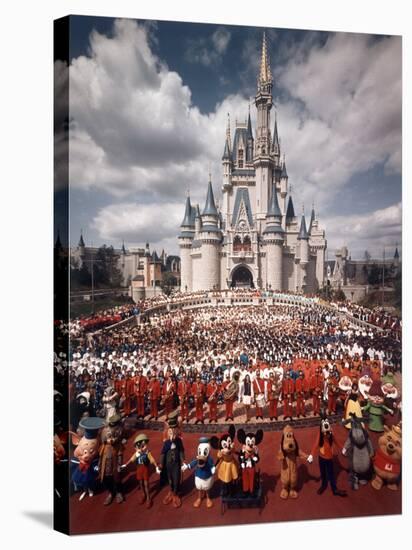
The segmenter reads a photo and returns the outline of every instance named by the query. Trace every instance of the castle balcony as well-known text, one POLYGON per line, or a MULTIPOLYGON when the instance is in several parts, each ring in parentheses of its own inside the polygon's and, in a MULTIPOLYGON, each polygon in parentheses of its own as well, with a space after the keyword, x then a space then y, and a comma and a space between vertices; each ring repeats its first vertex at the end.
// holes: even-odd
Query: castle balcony
POLYGON ((253 262, 255 254, 252 250, 241 250, 237 251, 233 251, 229 256, 232 260, 239 263, 246 262, 246 263, 253 262))

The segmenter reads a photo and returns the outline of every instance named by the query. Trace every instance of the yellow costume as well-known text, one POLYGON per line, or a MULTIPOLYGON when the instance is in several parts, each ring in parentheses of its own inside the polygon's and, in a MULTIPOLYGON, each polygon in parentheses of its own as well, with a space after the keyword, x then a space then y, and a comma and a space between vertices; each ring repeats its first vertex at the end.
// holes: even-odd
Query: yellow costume
POLYGON ((217 455, 218 460, 217 471, 218 479, 225 483, 230 483, 238 478, 238 469, 232 454, 223 454, 220 450, 217 455))

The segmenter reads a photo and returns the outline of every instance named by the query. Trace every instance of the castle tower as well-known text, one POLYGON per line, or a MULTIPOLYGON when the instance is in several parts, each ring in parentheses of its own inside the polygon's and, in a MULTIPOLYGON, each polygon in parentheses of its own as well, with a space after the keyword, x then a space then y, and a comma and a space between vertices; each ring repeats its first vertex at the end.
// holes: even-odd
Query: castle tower
POLYGON ((186 201, 184 218, 181 224, 181 231, 178 237, 180 250, 181 264, 181 290, 189 292, 192 290, 192 260, 190 255, 192 244, 195 234, 194 208, 192 208, 189 195, 188 194, 186 201))
POLYGON ((280 193, 282 209, 282 213, 285 214, 286 210, 286 201, 288 186, 288 176, 286 166, 285 155, 284 155, 281 172, 280 177, 280 193))
POLYGON ((201 216, 201 224, 199 234, 199 240, 201 244, 201 260, 196 262, 196 271, 194 274, 195 283, 192 290, 211 290, 220 288, 220 247, 222 238, 222 234, 219 225, 219 215, 215 203, 211 180, 209 174, 209 179, 208 188, 205 206, 201 216))
POLYGON ((261 60, 259 76, 257 83, 257 93, 255 99, 255 103, 257 110, 256 137, 255 141, 254 154, 255 179, 256 183, 256 198, 255 211, 257 220, 261 220, 265 219, 267 211, 269 194, 273 178, 272 171, 274 167, 274 159, 271 153, 272 147, 270 129, 270 111, 272 107, 272 88, 273 84, 267 47, 265 33, 263 37, 261 60))
POLYGON ((297 285, 305 292, 307 284, 307 267, 309 260, 309 235, 307 231, 305 217, 303 212, 302 215, 300 229, 299 234, 297 238, 298 242, 299 253, 300 279, 297 285))
POLYGON ((283 274, 283 255, 284 233, 281 225, 282 217, 282 213, 279 206, 275 183, 272 187, 270 203, 266 218, 266 227, 263 233, 264 241, 264 245, 266 252, 266 279, 267 287, 275 291, 281 291, 283 286, 282 282, 283 274))

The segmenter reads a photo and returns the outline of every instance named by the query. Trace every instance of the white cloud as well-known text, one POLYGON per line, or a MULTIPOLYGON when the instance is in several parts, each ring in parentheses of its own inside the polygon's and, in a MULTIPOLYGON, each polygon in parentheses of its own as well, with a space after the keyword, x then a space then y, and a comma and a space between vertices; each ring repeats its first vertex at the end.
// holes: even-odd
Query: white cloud
MULTIPOLYGON (((91 36, 90 57, 83 56, 73 60, 70 70, 71 131, 70 138, 70 182, 73 188, 86 189, 111 195, 123 203, 100 210, 93 223, 101 239, 120 238, 123 230, 132 237, 132 231, 125 227, 121 209, 138 218, 136 196, 147 205, 164 203, 168 219, 180 222, 183 216, 185 192, 190 189, 192 201, 203 205, 210 165, 216 196, 220 195, 221 165, 227 117, 230 112, 232 122, 246 119, 248 100, 240 94, 228 96, 210 114, 202 114, 192 103, 190 90, 175 71, 171 71, 154 55, 150 47, 152 29, 130 20, 116 20, 112 38, 94 32, 91 36)), ((342 246, 334 219, 325 220, 325 212, 330 212, 337 194, 355 174, 384 163, 386 173, 399 174, 401 163, 401 41, 396 37, 372 41, 366 36, 343 34, 331 36, 323 47, 310 38, 297 47, 284 48, 283 57, 291 56, 284 66, 275 70, 275 89, 281 88, 289 94, 278 103, 278 118, 282 149, 285 153, 296 206, 303 201, 308 205, 315 199, 322 226, 326 227, 329 242, 342 246)), ((231 35, 218 28, 210 38, 211 50, 220 55, 226 50, 231 35)), ((258 41, 245 43, 245 67, 258 63, 258 41)), ((362 235, 352 223, 346 225, 348 239, 375 238, 370 231, 362 235)), ((170 238, 171 227, 160 224, 152 239, 170 238)), ((374 228, 379 219, 371 216, 366 227, 374 228)), ((276 48, 275 33, 270 42, 276 48)))
POLYGON ((396 203, 386 208, 377 210, 366 215, 336 216, 332 218, 323 220, 322 223, 328 228, 327 235, 329 254, 331 259, 335 251, 343 245, 348 247, 353 257, 362 257, 365 250, 369 251, 373 257, 382 257, 384 246, 391 254, 398 243, 402 228, 402 210, 401 203, 396 203))
POLYGON ((334 195, 354 174, 366 171, 379 164, 385 165, 386 172, 399 174, 401 170, 401 89, 401 38, 395 37, 373 40, 366 35, 337 34, 330 37, 323 47, 314 46, 304 58, 299 55, 292 57, 279 73, 279 84, 289 92, 292 100, 282 100, 279 105, 280 130, 288 161, 289 175, 303 195, 306 203, 316 196, 316 202, 325 206, 333 204, 334 195))

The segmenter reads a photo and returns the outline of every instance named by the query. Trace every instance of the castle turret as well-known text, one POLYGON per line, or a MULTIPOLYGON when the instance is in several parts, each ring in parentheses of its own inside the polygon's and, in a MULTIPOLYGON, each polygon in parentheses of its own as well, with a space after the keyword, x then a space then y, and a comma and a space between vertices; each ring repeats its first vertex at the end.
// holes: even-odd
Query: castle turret
POLYGON ((284 154, 280 178, 280 193, 282 209, 283 213, 287 212, 286 211, 286 201, 288 186, 288 176, 286 166, 285 156, 284 154))
POLYGON ((249 164, 253 162, 254 141, 251 122, 250 111, 250 106, 249 108, 248 116, 247 129, 247 144, 246 159, 246 163, 249 164))
POLYGON ((263 233, 264 241, 264 245, 266 252, 267 286, 273 290, 278 291, 282 291, 283 255, 284 233, 281 225, 282 215, 279 205, 276 188, 276 184, 272 184, 271 197, 266 218, 266 227, 263 233))
POLYGON ((194 279, 196 279, 196 286, 193 290, 211 290, 220 288, 220 247, 222 239, 222 233, 219 227, 219 215, 215 203, 211 180, 209 174, 209 179, 208 188, 205 205, 201 218, 201 225, 199 235, 199 240, 201 244, 201 261, 196 263, 197 268, 194 279))
POLYGON ((316 219, 314 206, 313 204, 311 212, 311 216, 309 226, 308 233, 311 234, 312 234, 312 230, 313 230, 316 219))
POLYGON ((272 92, 273 82, 270 67, 269 56, 267 50, 266 37, 264 33, 263 38, 260 69, 257 86, 257 93, 255 99, 255 103, 257 110, 257 116, 254 160, 256 189, 256 200, 255 209, 257 220, 264 220, 267 212, 269 192, 273 177, 274 160, 272 154, 272 148, 270 128, 270 111, 272 107, 272 92))
POLYGON ((300 275, 300 284, 301 290, 306 291, 307 283, 307 267, 309 260, 309 235, 307 231, 305 217, 303 212, 302 214, 300 229, 298 237, 297 237, 299 253, 299 263, 301 272, 300 275))
POLYGON ((184 217, 181 226, 181 231, 178 238, 179 242, 181 261, 181 290, 189 292, 192 290, 192 260, 190 255, 192 244, 195 234, 194 208, 192 208, 189 195, 188 194, 186 201, 184 217))

